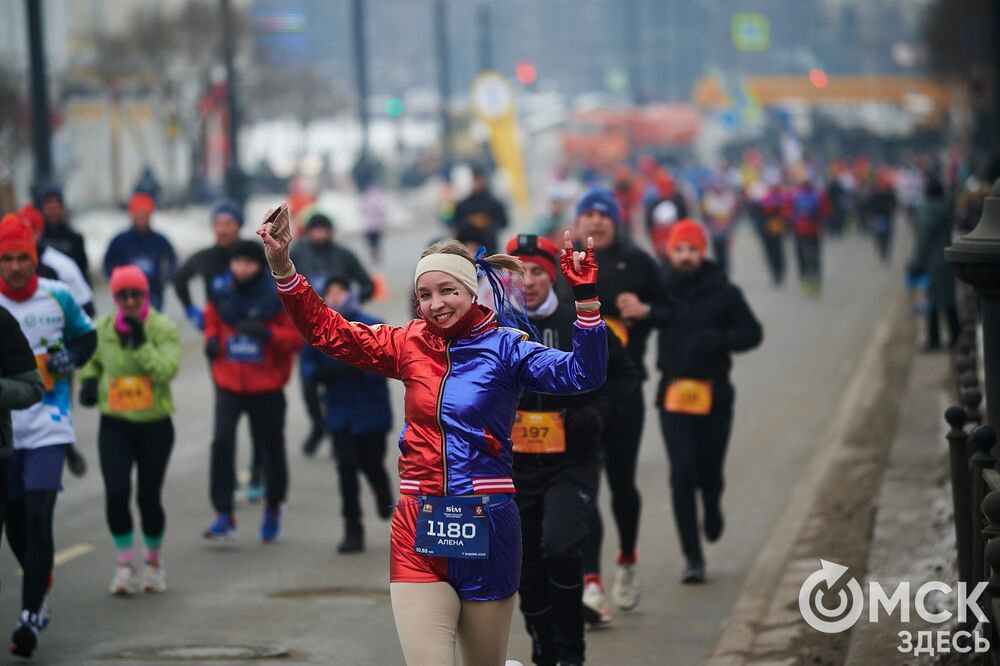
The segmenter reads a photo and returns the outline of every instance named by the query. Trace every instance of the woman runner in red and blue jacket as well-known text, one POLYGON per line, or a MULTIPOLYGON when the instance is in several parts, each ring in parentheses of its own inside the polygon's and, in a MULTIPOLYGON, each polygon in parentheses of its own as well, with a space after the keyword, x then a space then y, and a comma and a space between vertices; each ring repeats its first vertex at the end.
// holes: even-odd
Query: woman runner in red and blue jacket
POLYGON ((573 352, 558 351, 528 340, 525 333, 502 325, 513 312, 496 270, 524 271, 519 261, 509 255, 473 256, 456 241, 442 241, 424 252, 415 272, 415 290, 422 318, 403 327, 371 326, 349 322, 327 306, 292 265, 288 250, 291 240, 287 209, 284 203, 259 229, 280 296, 295 325, 308 343, 343 362, 405 382, 405 424, 399 440, 400 501, 392 521, 390 591, 398 634, 408 666, 452 664, 457 636, 465 664, 503 665, 519 576, 521 549, 519 515, 513 496, 511 432, 519 399, 524 391, 571 395, 603 386, 607 365, 607 340, 596 289, 597 267, 590 240, 586 252, 573 252, 568 236, 560 262, 577 298, 577 320, 573 333, 573 352), (490 279, 497 302, 497 313, 476 303, 478 270, 490 279))

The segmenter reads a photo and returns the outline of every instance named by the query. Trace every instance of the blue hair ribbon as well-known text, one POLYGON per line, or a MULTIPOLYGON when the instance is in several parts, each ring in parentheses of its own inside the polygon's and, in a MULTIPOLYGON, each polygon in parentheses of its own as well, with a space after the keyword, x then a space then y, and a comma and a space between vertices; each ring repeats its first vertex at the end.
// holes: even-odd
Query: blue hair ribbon
POLYGON ((486 277, 492 291, 494 302, 494 310, 500 325, 526 332, 532 340, 538 341, 542 338, 527 316, 526 311, 515 307, 511 300, 509 291, 504 285, 502 277, 497 270, 486 261, 486 250, 485 246, 480 246, 475 254, 474 261, 477 267, 477 274, 486 277))

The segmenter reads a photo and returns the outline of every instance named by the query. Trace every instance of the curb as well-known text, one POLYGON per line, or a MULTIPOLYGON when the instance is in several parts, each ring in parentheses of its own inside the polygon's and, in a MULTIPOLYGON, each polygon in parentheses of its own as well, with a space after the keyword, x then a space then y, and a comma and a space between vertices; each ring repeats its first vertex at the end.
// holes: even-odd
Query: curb
MULTIPOLYGON (((897 290, 889 302, 890 306, 879 320, 858 364, 858 368, 841 397, 834 415, 824 431, 810 462, 788 496, 785 511, 771 529, 769 536, 756 558, 713 652, 705 662, 709 666, 743 666, 747 661, 756 640, 763 635, 758 629, 772 610, 775 601, 780 598, 795 599, 802 580, 816 567, 814 559, 806 563, 790 561, 793 549, 813 509, 827 471, 842 453, 855 416, 860 412, 859 407, 867 395, 880 389, 882 367, 879 360, 894 329, 906 316, 902 290, 897 290)), ((782 615, 781 628, 768 633, 768 643, 789 640, 795 636, 795 624, 803 622, 797 613, 781 608, 775 610, 782 615)))

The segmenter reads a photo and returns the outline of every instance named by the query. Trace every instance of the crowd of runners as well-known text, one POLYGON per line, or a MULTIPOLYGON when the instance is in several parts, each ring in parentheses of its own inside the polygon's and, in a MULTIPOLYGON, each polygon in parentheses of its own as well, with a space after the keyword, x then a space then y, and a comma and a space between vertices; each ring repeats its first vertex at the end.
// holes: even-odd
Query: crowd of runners
POLYGON ((765 330, 730 275, 741 223, 756 236, 774 285, 784 284, 791 250, 803 293, 821 298, 823 243, 853 232, 870 236, 876 256, 888 263, 898 225, 912 224, 918 242, 907 276, 927 293, 928 346, 940 345, 938 318, 956 321, 935 253, 954 221, 974 220, 986 188, 955 161, 906 156, 897 164, 880 164, 863 156, 785 165, 749 150, 738 164, 676 168, 648 158, 605 174, 560 175, 552 182, 545 210, 528 233, 512 234, 504 204, 490 192, 488 174, 476 169, 469 197, 443 205, 446 238, 407 258, 383 257, 384 201, 366 186, 361 202, 373 261, 415 260, 412 321, 385 322, 365 310, 377 287, 363 261, 334 239, 335 221, 321 211, 273 209, 249 239, 240 206, 220 200, 209 213, 215 243, 183 259, 154 227, 158 194, 139 186, 127 205, 131 224, 111 241, 100 267, 115 306, 98 314, 83 237, 70 223, 61 188, 40 189, 36 201, 5 215, 0 223, 0 497, 7 540, 23 568, 21 611, 12 630, 11 652, 30 658, 51 619, 54 513, 64 466, 78 476, 89 470, 76 442, 94 437, 73 426, 74 408, 98 408, 97 449, 109 530, 116 553, 111 594, 161 593, 169 589, 161 550, 167 521, 161 497, 174 440, 172 383, 181 365, 180 325, 198 328, 214 395, 205 540, 237 539, 237 498, 261 505, 258 538, 266 544, 279 538, 289 487, 285 394, 298 356, 301 397, 311 423, 301 453, 314 457, 329 436, 338 474, 343 530, 337 550, 344 555, 366 551, 360 477, 371 489, 378 518, 391 521, 390 590, 398 634, 408 665, 450 663, 457 643, 466 664, 503 664, 516 598, 533 643, 532 660, 541 665, 584 663, 586 625, 604 625, 641 605, 639 534, 642 500, 635 476, 646 411, 659 424, 667 455, 683 583, 700 584, 708 575, 704 545, 724 535, 723 470, 733 419, 732 355, 760 346, 765 330), (387 380, 404 382, 397 487, 384 460, 394 417, 387 380), (617 557, 610 567, 600 561, 606 527, 597 502, 603 478, 607 480, 617 557), (237 424, 245 412, 251 429, 250 478, 241 488, 237 471, 237 424), (166 298, 178 299, 188 322, 174 322, 162 312, 166 298), (656 401, 646 405, 642 386, 653 380, 656 401), (131 508, 138 505, 141 554, 131 508), (646 366, 646 350, 652 339, 656 363, 646 366))

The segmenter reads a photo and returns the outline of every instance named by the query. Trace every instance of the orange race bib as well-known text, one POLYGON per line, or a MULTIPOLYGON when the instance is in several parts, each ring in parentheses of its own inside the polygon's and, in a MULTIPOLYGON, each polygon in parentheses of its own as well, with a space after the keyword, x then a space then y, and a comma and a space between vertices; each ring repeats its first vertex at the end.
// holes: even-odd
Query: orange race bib
POLYGON ((623 346, 627 346, 629 337, 628 328, 622 320, 612 317, 605 317, 604 322, 610 330, 619 340, 623 346))
POLYGON ((54 387, 54 378, 47 368, 47 365, 49 358, 48 352, 40 354, 35 354, 36 365, 42 378, 45 390, 50 392, 54 387))
POLYGON ((512 431, 513 451, 517 453, 528 453, 539 454, 562 453, 566 452, 566 442, 564 418, 562 412, 535 412, 518 410, 512 431))
POLYGON ((783 235, 785 230, 785 223, 783 219, 779 217, 772 217, 765 222, 765 231, 767 235, 774 236, 783 235))
POLYGON ((108 401, 109 409, 114 412, 137 411, 153 409, 153 386, 150 378, 143 376, 123 376, 108 379, 108 401))
POLYGON ((665 396, 664 409, 668 412, 704 416, 710 413, 712 405, 712 389, 710 381, 691 379, 675 379, 669 383, 665 396))

